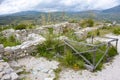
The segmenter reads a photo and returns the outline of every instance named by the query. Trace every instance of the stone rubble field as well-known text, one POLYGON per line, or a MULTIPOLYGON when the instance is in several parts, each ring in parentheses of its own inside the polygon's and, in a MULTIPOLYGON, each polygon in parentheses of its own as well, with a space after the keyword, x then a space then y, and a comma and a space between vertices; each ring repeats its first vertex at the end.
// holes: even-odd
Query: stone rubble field
MULTIPOLYGON (((8 63, 2 60, 0 56, 0 80, 18 80, 25 77, 25 80, 54 80, 55 76, 55 74, 54 70, 56 70, 59 66, 59 62, 55 61, 51 61, 44 58, 43 57, 37 58, 30 56, 25 56, 27 55, 34 50, 36 45, 38 44, 42 44, 46 39, 42 36, 38 34, 46 34, 46 32, 48 32, 46 28, 51 27, 55 28, 55 32, 53 33, 57 33, 61 32, 62 29, 60 28, 64 28, 64 26, 69 24, 70 23, 65 22, 67 23, 55 24, 57 25, 44 26, 36 29, 30 30, 16 30, 16 31, 12 29, 6 30, 2 32, 4 35, 4 36, 8 37, 11 35, 15 35, 17 39, 21 41, 22 42, 21 45, 19 45, 11 47, 6 47, 4 48, 1 44, 0 47, 0 54, 5 54, 9 56, 6 56, 11 58, 15 57, 13 53, 18 54, 17 56, 19 57, 22 56, 23 58, 18 59, 15 61, 9 61, 8 63), (25 74, 20 74, 21 72, 25 72, 25 74), (24 56, 26 57, 23 57, 24 56)), ((104 68, 100 71, 95 72, 93 73, 87 70, 74 71, 74 70, 67 68, 63 68, 65 69, 61 71, 59 76, 59 80, 120 80, 120 76, 119 78, 120 72, 120 55, 118 54, 119 55, 115 56, 112 62, 109 62, 104 64, 104 68)), ((75 32, 76 36, 81 37, 85 35, 84 33, 101 28, 101 26, 100 26, 96 28, 87 28, 80 30, 79 29, 78 25, 74 24, 71 24, 70 25, 75 32)), ((120 36, 116 36, 111 34, 106 35, 106 36, 119 39, 117 48, 118 52, 119 54, 120 52, 120 36)), ((105 42, 109 40, 103 39, 104 38, 95 37, 95 40, 100 40, 98 41, 105 42)), ((63 36, 59 38, 62 40, 61 38, 67 38, 63 36)), ((88 42, 91 40, 89 39, 85 40, 88 42)), ((111 44, 114 45, 115 45, 115 43, 111 44)))

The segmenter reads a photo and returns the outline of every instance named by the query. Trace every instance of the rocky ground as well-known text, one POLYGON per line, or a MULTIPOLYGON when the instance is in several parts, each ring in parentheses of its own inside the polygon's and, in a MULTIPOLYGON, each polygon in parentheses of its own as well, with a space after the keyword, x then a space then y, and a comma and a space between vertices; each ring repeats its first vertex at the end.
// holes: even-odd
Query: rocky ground
POLYGON ((4 60, 0 60, 0 80, 17 80, 19 76, 16 74, 14 70, 10 67, 8 63, 3 61, 4 60))
POLYGON ((27 72, 29 73, 23 74, 20 75, 21 78, 25 78, 25 80, 52 80, 56 77, 55 76, 54 70, 58 68, 59 63, 55 61, 50 61, 44 58, 36 58, 29 56, 24 58, 23 58, 16 61, 17 62, 14 61, 10 62, 10 65, 13 67, 15 67, 15 65, 22 66, 17 70, 15 71, 20 71, 21 69, 26 71, 27 72))
MULTIPOLYGON (((59 65, 59 62, 55 61, 51 61, 41 57, 40 58, 36 58, 31 56, 29 56, 22 58, 18 59, 15 61, 9 61, 8 63, 0 59, 0 80, 19 80, 18 78, 25 80, 53 80, 56 76, 54 70, 58 69, 59 65)), ((13 57, 14 56, 10 54, 16 53, 23 54, 23 55, 30 52, 34 49, 33 46, 34 46, 45 41, 45 38, 40 35, 39 34, 47 32, 46 28, 49 27, 53 27, 55 30, 54 34, 55 33, 63 32, 62 31, 62 27, 63 29, 66 25, 73 26, 71 27, 75 32, 76 36, 81 37, 87 34, 84 33, 98 29, 102 27, 102 25, 97 27, 90 28, 86 28, 81 30, 80 31, 78 25, 74 24, 63 23, 61 24, 57 24, 53 26, 53 25, 48 26, 44 26, 33 30, 16 30, 18 31, 12 30, 13 29, 3 31, 2 33, 7 37, 11 35, 15 35, 17 39, 18 39, 22 42, 21 45, 17 45, 17 46, 3 48, 2 44, 1 46, 0 44, 0 54, 7 53, 8 53, 12 56, 9 57, 13 57)), ((104 68, 100 71, 94 72, 94 73, 87 70, 83 70, 75 71, 71 69, 65 68, 60 72, 59 76, 59 80, 120 80, 120 76, 119 78, 120 72, 120 55, 116 55, 118 56, 115 56, 112 62, 107 62, 109 63, 104 64, 104 68)), ((120 52, 120 36, 116 36, 111 34, 108 34, 107 37, 118 38, 119 40, 117 49, 119 54, 120 52)), ((98 37, 95 37, 95 40, 106 42, 110 40, 98 37)), ((87 42, 91 41, 89 40, 91 39, 87 39, 87 42)), ((65 36, 62 36, 61 39, 65 36)), ((115 45, 115 43, 112 44, 115 45)))

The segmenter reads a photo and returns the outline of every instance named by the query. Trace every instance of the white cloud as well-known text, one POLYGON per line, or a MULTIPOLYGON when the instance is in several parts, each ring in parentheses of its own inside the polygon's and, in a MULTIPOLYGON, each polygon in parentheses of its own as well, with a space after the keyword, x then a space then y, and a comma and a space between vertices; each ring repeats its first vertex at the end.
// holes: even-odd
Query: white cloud
POLYGON ((64 10, 71 11, 79 11, 83 10, 96 9, 105 9, 110 8, 112 7, 120 4, 119 0, 58 0, 60 1, 56 0, 47 0, 49 1, 43 0, 1 0, 0 3, 1 3, 0 6, 0 14, 4 14, 13 13, 21 11, 32 10, 48 11, 60 11, 64 10))

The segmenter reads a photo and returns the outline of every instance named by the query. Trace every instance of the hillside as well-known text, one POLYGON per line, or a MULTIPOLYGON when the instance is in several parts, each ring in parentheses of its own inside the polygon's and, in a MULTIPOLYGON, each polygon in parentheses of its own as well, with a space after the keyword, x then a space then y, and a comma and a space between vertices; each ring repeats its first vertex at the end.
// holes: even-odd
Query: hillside
POLYGON ((104 12, 107 13, 120 13, 120 5, 115 7, 102 11, 104 12))
POLYGON ((120 23, 119 19, 120 20, 119 14, 120 16, 120 5, 118 6, 116 6, 116 7, 101 11, 94 10, 90 11, 76 12, 53 12, 49 13, 34 11, 25 11, 12 14, 8 15, 1 15, 0 18, 0 25, 13 24, 25 23, 26 24, 34 24, 41 25, 41 23, 43 20, 47 22, 56 23, 60 22, 67 21, 70 19, 74 19, 79 20, 85 18, 92 18, 96 20, 103 21, 116 21, 120 23))

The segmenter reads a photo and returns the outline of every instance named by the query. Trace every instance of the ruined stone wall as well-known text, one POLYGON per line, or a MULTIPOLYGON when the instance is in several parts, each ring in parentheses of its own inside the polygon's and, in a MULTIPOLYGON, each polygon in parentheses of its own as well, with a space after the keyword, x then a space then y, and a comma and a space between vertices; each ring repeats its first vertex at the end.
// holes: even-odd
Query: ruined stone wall
MULTIPOLYGON (((53 25, 41 26, 35 29, 30 29, 26 30, 26 29, 21 30, 17 30, 11 29, 5 30, 1 32, 3 36, 7 37, 11 37, 9 36, 14 35, 16 39, 20 41, 21 43, 21 45, 13 46, 14 47, 9 47, 9 46, 4 48, 4 53, 3 55, 3 52, 1 52, 3 56, 4 56, 11 59, 12 58, 17 58, 27 55, 31 53, 35 50, 36 46, 36 45, 40 44, 45 41, 45 38, 42 36, 40 35, 44 35, 49 34, 48 28, 53 28, 54 35, 55 34, 63 33, 63 30, 65 27, 73 29, 75 31, 80 30, 77 28, 80 28, 78 24, 65 22, 66 23, 62 23, 53 25)), ((1 46, 3 47, 2 44, 1 46)), ((1 51, 3 51, 3 50, 0 50, 1 51)))

